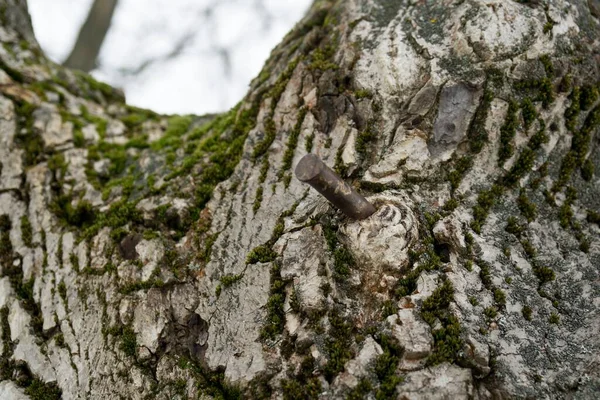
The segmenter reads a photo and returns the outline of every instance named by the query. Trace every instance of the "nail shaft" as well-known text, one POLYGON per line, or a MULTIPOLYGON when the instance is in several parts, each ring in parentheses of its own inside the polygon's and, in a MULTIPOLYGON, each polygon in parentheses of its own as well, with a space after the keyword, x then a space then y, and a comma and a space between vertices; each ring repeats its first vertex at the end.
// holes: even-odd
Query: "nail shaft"
POLYGON ((332 170, 327 166, 314 154, 307 154, 298 163, 295 170, 296 177, 301 181, 309 184, 330 201, 335 206, 348 216, 355 219, 364 219, 370 216, 376 211, 375 207, 343 180, 332 170))

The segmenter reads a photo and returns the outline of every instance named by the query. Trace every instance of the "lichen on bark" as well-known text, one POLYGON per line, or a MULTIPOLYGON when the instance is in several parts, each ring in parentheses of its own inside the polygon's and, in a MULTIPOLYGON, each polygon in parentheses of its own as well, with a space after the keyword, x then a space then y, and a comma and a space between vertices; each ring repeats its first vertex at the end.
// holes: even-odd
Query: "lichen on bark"
POLYGON ((567 390, 582 398, 592 398, 600 383, 594 355, 598 353, 598 268, 600 262, 598 177, 599 73, 595 60, 599 21, 588 1, 513 1, 389 2, 374 0, 318 1, 272 53, 244 99, 230 111, 215 116, 165 116, 127 105, 118 89, 49 62, 35 43, 24 0, 1 0, 0 70, 0 392, 37 398, 188 398, 430 398, 557 397, 567 390), (380 210, 365 221, 350 221, 291 175, 292 168, 307 151, 316 154, 368 197, 380 210))

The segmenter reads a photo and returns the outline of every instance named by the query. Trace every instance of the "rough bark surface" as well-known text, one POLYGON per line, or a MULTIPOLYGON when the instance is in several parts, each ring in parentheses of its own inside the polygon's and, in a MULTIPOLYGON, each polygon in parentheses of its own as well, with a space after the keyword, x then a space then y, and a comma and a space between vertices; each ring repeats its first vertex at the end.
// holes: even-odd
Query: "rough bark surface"
POLYGON ((600 179, 598 76, 598 1, 552 1, 319 1, 274 51, 244 100, 230 112, 216 116, 163 116, 127 106, 118 90, 47 61, 34 40, 24 0, 0 0, 0 117, 0 398, 286 398, 410 398, 595 398, 600 388, 600 179), (306 152, 316 153, 377 205, 378 211, 365 221, 350 221, 292 176, 292 168, 306 152))

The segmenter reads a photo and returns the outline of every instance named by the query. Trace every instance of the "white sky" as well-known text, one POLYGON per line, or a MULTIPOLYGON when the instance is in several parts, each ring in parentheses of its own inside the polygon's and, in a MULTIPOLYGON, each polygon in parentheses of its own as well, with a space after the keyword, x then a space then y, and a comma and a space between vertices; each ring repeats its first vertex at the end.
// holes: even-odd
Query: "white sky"
MULTIPOLYGON (((250 80, 256 76, 272 49, 304 14, 312 0, 120 0, 112 24, 101 52, 99 68, 92 73, 97 78, 125 90, 127 103, 165 113, 188 113, 201 114, 226 110, 237 103, 246 92, 250 80), (187 46, 177 57, 152 64, 139 75, 124 74, 123 69, 134 69, 146 60, 160 58, 170 52, 180 40, 186 36, 190 37, 187 46), (231 68, 228 72, 219 51, 223 47, 229 51, 231 68), (206 11, 209 4, 214 4, 208 17, 206 11)), ((56 62, 64 60, 70 51, 93 0, 28 0, 37 39, 48 56, 56 62)))

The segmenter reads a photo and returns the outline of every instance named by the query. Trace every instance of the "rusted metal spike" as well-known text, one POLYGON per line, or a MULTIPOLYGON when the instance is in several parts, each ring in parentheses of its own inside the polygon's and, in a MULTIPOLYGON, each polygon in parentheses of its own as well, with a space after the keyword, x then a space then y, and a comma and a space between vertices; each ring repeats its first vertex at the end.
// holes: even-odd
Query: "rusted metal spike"
POLYGON ((331 169, 327 166, 315 154, 307 154, 300 160, 295 169, 296 177, 301 181, 309 184, 314 188, 345 214, 350 217, 356 219, 364 219, 370 216, 376 211, 375 207, 343 180, 331 169))

